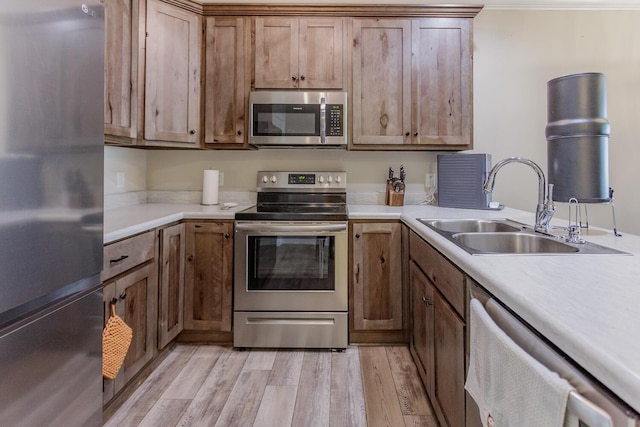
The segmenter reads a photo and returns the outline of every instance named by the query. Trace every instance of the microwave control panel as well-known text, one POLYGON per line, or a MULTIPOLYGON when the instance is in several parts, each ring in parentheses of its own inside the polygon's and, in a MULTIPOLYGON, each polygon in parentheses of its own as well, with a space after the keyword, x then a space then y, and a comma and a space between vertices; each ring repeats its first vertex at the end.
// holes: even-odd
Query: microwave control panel
POLYGON ((343 136, 343 104, 327 104, 328 119, 326 125, 326 136, 343 136))

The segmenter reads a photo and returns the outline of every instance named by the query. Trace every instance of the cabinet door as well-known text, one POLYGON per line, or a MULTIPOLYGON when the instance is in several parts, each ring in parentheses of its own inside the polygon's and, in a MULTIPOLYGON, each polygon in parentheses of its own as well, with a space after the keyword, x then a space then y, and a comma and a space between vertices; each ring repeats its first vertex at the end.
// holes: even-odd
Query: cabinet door
POLYGON ((256 17, 255 22, 255 88, 296 88, 299 79, 298 70, 298 45, 299 23, 298 18, 276 17, 256 17))
MULTIPOLYGON (((108 309, 109 297, 117 299, 116 308, 116 313, 133 331, 133 338, 120 372, 113 381, 115 394, 140 371, 156 354, 157 320, 157 297, 158 293, 157 270, 157 264, 153 262, 135 270, 118 279, 109 285, 115 287, 115 292, 111 290, 105 293, 105 304, 108 309)), ((105 380, 105 390, 111 388, 109 381, 105 380)))
POLYGON ((105 65, 104 110, 105 134, 114 136, 131 138, 134 143, 137 135, 138 49, 138 34, 139 0, 108 0, 104 1, 105 9, 105 65))
POLYGON ((185 262, 185 227, 183 223, 160 229, 160 251, 159 304, 158 331, 158 348, 162 349, 176 337, 183 329, 184 307, 184 284, 185 262))
POLYGON ((412 92, 414 96, 412 107, 413 123, 413 144, 430 145, 440 149, 468 149, 471 145, 472 94, 471 73, 471 19, 457 18, 432 18, 412 20, 413 69, 412 92))
POLYGON ((435 382, 435 386, 432 400, 449 427, 463 427, 465 418, 465 393, 464 389, 465 373, 465 354, 464 341, 465 323, 440 294, 436 292, 434 296, 434 322, 435 382))
POLYGON ((354 315, 353 330, 403 330, 403 293, 401 263, 401 223, 353 223, 353 308, 354 315))
MULTIPOLYGON (((103 301, 104 305, 103 316, 103 327, 106 325, 111 313, 110 306, 112 299, 117 303, 118 299, 116 297, 116 286, 115 282, 104 283, 103 290, 103 301)), ((116 392, 116 381, 103 378, 103 405, 109 402, 114 396, 116 392)), ((117 313, 117 305, 116 307, 116 315, 117 313)))
POLYGON ((317 18, 301 18, 299 22, 300 37, 299 48, 299 87, 317 89, 341 89, 343 85, 343 18, 317 18))
POLYGON ((233 223, 187 223, 186 236, 185 311, 184 328, 190 330, 225 331, 231 331, 232 311, 232 291, 233 223))
POLYGON ((171 142, 170 146, 198 147, 200 119, 201 18, 196 14, 156 0, 149 0, 147 7, 146 74, 145 111, 145 139, 159 142, 151 142, 146 145, 163 145, 160 141, 171 142))
POLYGON ((434 369, 435 365, 434 350, 434 289, 428 279, 415 263, 411 262, 410 265, 411 297, 412 305, 412 317, 413 325, 412 330, 411 343, 418 360, 416 364, 423 378, 423 382, 429 395, 433 397, 434 385, 434 369))
POLYGON ((353 131, 352 148, 380 145, 400 145, 411 142, 411 21, 404 19, 353 19, 353 131))
POLYGON ((235 18, 208 17, 206 21, 205 66, 205 144, 214 144, 208 148, 243 148, 246 147, 245 129, 246 103, 249 89, 247 60, 249 56, 246 43, 250 36, 245 34, 245 18, 235 18), (230 147, 226 144, 234 144, 230 147))

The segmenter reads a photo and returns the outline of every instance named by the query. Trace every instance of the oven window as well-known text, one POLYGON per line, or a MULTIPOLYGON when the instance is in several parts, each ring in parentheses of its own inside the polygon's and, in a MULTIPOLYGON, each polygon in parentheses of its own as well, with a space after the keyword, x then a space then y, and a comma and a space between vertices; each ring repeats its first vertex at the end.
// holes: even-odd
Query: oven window
POLYGON ((267 290, 271 291, 312 290, 335 290, 335 237, 331 236, 249 236, 248 241, 248 291, 255 291, 267 290))
POLYGON ((254 136, 319 136, 319 107, 315 105, 267 104, 253 104, 254 116, 253 132, 254 136))

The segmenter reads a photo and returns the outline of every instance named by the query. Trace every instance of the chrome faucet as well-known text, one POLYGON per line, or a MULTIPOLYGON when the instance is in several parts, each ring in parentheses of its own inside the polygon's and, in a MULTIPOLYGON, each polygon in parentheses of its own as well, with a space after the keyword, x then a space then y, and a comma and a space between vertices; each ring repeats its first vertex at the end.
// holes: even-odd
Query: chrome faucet
POLYGON ((511 157, 502 160, 495 164, 490 171, 484 184, 484 191, 490 193, 494 192, 495 180, 498 171, 505 165, 509 163, 521 163, 529 166, 535 171, 538 176, 538 199, 536 208, 535 227, 536 231, 549 233, 549 224, 555 211, 555 205, 552 200, 553 184, 549 184, 548 189, 548 194, 546 194, 546 180, 542 169, 534 162, 528 159, 519 157, 511 157))

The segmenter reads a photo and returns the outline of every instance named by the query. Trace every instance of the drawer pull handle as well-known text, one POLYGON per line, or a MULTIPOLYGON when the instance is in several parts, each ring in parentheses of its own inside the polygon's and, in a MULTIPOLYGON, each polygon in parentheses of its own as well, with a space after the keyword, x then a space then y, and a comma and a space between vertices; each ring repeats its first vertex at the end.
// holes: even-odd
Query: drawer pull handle
POLYGON ((110 260, 110 264, 115 264, 120 262, 128 258, 130 256, 126 255, 122 255, 122 256, 116 259, 114 259, 110 260))

